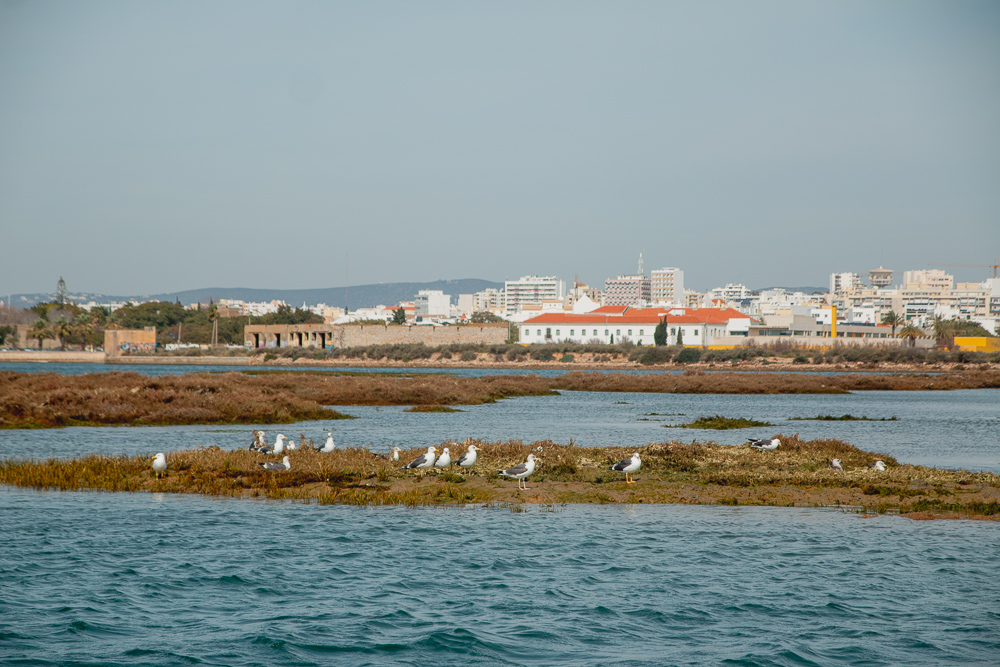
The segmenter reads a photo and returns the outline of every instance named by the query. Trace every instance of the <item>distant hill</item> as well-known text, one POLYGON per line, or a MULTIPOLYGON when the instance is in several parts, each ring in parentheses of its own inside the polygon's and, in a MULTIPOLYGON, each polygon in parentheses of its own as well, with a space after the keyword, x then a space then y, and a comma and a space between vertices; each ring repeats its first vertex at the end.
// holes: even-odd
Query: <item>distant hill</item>
MULTIPOLYGON (((108 295, 88 293, 70 293, 69 298, 76 302, 104 302, 134 299, 141 301, 179 301, 183 304, 196 303, 206 303, 210 300, 229 299, 257 302, 281 300, 293 307, 323 303, 332 306, 343 307, 346 299, 350 309, 381 304, 394 305, 401 301, 412 301, 419 290, 441 290, 454 298, 461 294, 470 294, 489 288, 502 289, 504 284, 480 279, 457 279, 420 283, 386 283, 329 288, 292 290, 215 287, 148 295, 108 295)), ((13 305, 24 308, 55 299, 55 292, 13 295, 13 305)))

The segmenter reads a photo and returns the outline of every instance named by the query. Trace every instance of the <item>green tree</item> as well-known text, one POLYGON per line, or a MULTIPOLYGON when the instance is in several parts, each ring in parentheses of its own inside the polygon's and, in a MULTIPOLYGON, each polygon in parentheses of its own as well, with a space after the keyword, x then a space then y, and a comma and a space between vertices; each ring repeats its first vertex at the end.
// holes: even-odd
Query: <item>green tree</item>
POLYGON ((679 346, 683 346, 683 330, 681 326, 677 326, 677 340, 676 344, 679 346))
POLYGON ((393 312, 392 324, 405 325, 406 323, 406 316, 405 309, 401 306, 393 312))
POLYGON ((5 345, 8 338, 13 338, 15 333, 15 329, 10 326, 5 325, 0 327, 0 346, 5 345))
POLYGON ((881 323, 892 327, 892 336, 895 337, 897 327, 902 326, 905 322, 905 318, 901 315, 890 309, 888 312, 884 313, 881 319, 881 323))
POLYGON ((68 291, 64 280, 61 275, 57 283, 56 298, 56 302, 60 308, 64 307, 67 303, 68 291))
POLYGON ((665 314, 654 330, 654 344, 657 346, 663 346, 667 345, 668 332, 667 317, 665 314))
POLYGON ((38 347, 41 351, 43 344, 43 340, 52 338, 52 333, 46 320, 40 318, 35 320, 30 329, 29 338, 38 340, 38 347))
POLYGON ((54 335, 58 339, 60 348, 60 349, 65 351, 66 341, 73 333, 72 327, 69 321, 64 317, 60 317, 52 328, 54 335))
POLYGON ((915 339, 923 335, 923 331, 912 324, 908 324, 900 330, 900 337, 908 339, 910 347, 915 347, 915 339))
POLYGON ((74 319, 72 323, 72 333, 74 337, 79 337, 81 350, 85 350, 87 343, 87 339, 95 332, 90 313, 82 310, 74 319))
POLYGON ((504 319, 488 311, 479 311, 472 314, 470 318, 470 323, 497 323, 504 322, 504 319))

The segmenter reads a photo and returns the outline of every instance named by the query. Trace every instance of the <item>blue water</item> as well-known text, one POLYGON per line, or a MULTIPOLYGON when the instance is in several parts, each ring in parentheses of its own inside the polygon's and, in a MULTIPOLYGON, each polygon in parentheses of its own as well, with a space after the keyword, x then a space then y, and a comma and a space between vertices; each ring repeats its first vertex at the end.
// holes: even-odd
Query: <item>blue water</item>
POLYGON ((708 395, 583 392, 563 392, 561 396, 521 397, 480 406, 460 406, 461 413, 407 413, 404 406, 376 407, 349 406, 336 408, 358 419, 281 425, 75 428, 48 430, 0 430, 0 458, 24 458, 75 457, 90 453, 135 455, 216 445, 228 450, 247 446, 253 428, 263 429, 271 440, 279 432, 298 440, 300 432, 315 441, 324 441, 326 432, 331 429, 339 446, 366 446, 375 451, 387 451, 396 445, 406 449, 474 438, 490 441, 516 439, 528 442, 549 439, 564 445, 637 447, 654 442, 706 440, 736 445, 749 438, 798 433, 803 439, 838 438, 865 449, 894 456, 901 462, 957 469, 1000 471, 1000 390, 979 390, 906 392, 878 391, 841 395, 708 395), (698 417, 717 414, 769 422, 771 427, 722 431, 670 428, 663 426, 689 422, 698 417), (875 419, 897 417, 898 421, 796 421, 789 418, 848 414, 875 419))
POLYGON ((4 664, 59 665, 470 665, 889 665, 996 664, 1000 653, 1000 581, 996 568, 1000 531, 994 522, 916 522, 896 517, 868 518, 827 510, 661 506, 566 506, 515 513, 503 508, 372 509, 138 494, 47 493, 1 488, 0 493, 0 659, 4 664))

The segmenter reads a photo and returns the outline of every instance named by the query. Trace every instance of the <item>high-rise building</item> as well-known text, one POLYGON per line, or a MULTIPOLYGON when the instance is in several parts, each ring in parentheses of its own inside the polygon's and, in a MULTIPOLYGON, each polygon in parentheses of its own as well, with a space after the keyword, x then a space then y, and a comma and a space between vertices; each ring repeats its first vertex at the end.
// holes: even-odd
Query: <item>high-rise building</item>
POLYGON ((445 317, 449 316, 450 306, 450 295, 445 294, 440 290, 419 290, 415 302, 416 315, 423 317, 445 317))
POLYGON ((833 273, 830 277, 830 293, 834 294, 843 293, 849 293, 860 289, 863 287, 860 276, 857 273, 845 272, 843 273, 833 273))
POLYGON ((648 304, 651 300, 651 284, 650 279, 643 275, 620 275, 615 278, 610 278, 605 281, 604 301, 606 306, 637 306, 648 304))
POLYGON ((869 271, 869 284, 875 288, 882 288, 890 286, 892 283, 892 276, 893 270, 880 266, 878 269, 873 269, 869 271))
POLYGON ((530 304, 539 306, 543 301, 562 300, 565 295, 565 283, 554 276, 541 277, 528 274, 515 281, 505 281, 505 312, 509 315, 517 313, 522 306, 530 304))
POLYGON ((650 300, 655 303, 684 304, 684 272, 677 268, 664 268, 651 271, 650 284, 650 300))

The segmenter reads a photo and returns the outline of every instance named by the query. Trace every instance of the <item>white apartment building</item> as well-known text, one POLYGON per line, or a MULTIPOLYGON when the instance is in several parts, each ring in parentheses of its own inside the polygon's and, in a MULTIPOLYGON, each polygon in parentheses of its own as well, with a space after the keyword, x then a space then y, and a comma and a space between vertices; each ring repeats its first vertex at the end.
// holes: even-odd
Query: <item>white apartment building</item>
POLYGON ((419 290, 415 300, 416 316, 421 317, 448 317, 450 314, 450 295, 446 295, 440 290, 419 290))
POLYGON ((505 301, 504 306, 505 312, 508 316, 517 313, 521 306, 529 304, 539 304, 547 300, 564 299, 565 293, 565 283, 554 276, 541 277, 533 275, 523 276, 515 281, 505 281, 505 301))
POLYGON ((605 280, 604 301, 606 306, 630 306, 634 307, 648 304, 651 300, 651 280, 644 275, 619 275, 615 278, 610 278, 605 280))
POLYGON ((946 292, 953 289, 954 281, 954 277, 942 270, 938 269, 925 269, 923 270, 916 270, 904 271, 902 285, 906 288, 917 285, 920 286, 921 291, 932 292, 946 292))
POLYGON ((678 268, 669 267, 651 271, 650 280, 650 297, 652 302, 657 303, 684 305, 684 272, 678 268))
POLYGON ((859 274, 850 272, 845 272, 841 273, 832 273, 830 276, 830 294, 850 293, 861 289, 864 287, 859 274))
POLYGON ((505 308, 505 291, 493 288, 488 288, 472 295, 473 300, 472 305, 473 312, 489 312, 497 314, 502 314, 505 308))

